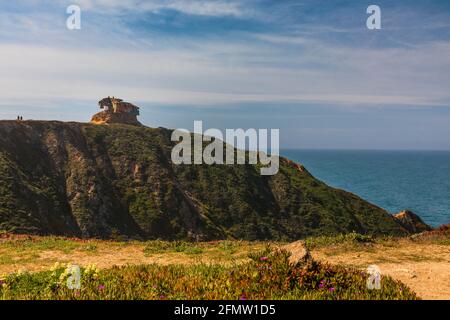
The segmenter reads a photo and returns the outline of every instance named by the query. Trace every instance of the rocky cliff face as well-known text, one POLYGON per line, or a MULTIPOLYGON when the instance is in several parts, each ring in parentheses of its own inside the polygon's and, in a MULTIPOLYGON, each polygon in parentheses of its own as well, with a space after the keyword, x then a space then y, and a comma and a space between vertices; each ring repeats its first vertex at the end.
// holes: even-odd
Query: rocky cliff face
POLYGON ((127 113, 114 113, 103 111, 97 113, 91 118, 91 123, 96 124, 112 124, 114 123, 119 124, 123 124, 136 125, 140 126, 142 124, 137 120, 137 116, 133 114, 127 113))
POLYGON ((171 130, 117 124, 103 125, 49 121, 0 121, 0 229, 23 233, 28 233, 107 238, 119 236, 147 239, 155 238, 204 240, 226 238, 291 240, 310 235, 343 233, 353 231, 370 234, 404 234, 409 232, 388 213, 350 193, 332 188, 312 177, 304 167, 281 158, 279 174, 272 176, 261 176, 256 165, 173 165, 169 157, 174 143, 170 142, 171 130))
POLYGON ((404 210, 394 215, 394 218, 406 229, 412 233, 418 233, 432 230, 432 229, 429 225, 425 224, 419 216, 412 212, 408 210, 404 210))

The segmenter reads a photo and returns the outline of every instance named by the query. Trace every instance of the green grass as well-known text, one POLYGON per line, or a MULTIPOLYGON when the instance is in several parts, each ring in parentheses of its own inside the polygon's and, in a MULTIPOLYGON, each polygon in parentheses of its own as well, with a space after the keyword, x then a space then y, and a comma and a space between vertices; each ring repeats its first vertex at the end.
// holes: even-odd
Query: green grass
POLYGON ((61 251, 64 253, 69 253, 76 249, 81 247, 83 243, 78 242, 68 239, 57 237, 50 236, 46 237, 42 237, 38 239, 32 238, 17 239, 13 241, 8 241, 3 243, 2 246, 6 248, 13 249, 17 252, 30 251, 35 251, 56 250, 61 251))
POLYGON ((93 244, 89 244, 85 246, 84 245, 81 249, 84 251, 89 252, 97 252, 97 245, 93 244))
POLYGON ((2 254, 1 256, 0 254, 0 265, 9 265, 14 263, 14 257, 11 255, 6 255, 2 254))
POLYGON ((332 245, 337 245, 346 244, 350 245, 367 244, 375 243, 377 240, 373 237, 368 235, 364 235, 353 232, 352 233, 329 236, 320 236, 307 238, 305 241, 306 245, 311 249, 315 248, 326 247, 332 245))
POLYGON ((143 250, 146 255, 158 254, 162 253, 173 252, 180 252, 188 254, 198 254, 203 253, 204 249, 199 245, 195 243, 182 241, 174 241, 172 242, 168 241, 164 241, 156 240, 154 241, 147 241, 143 250))
POLYGON ((312 261, 304 265, 293 265, 288 262, 288 253, 284 251, 267 250, 250 256, 251 261, 244 264, 227 266, 212 264, 188 265, 146 265, 115 267, 101 271, 90 267, 83 270, 80 290, 69 290, 66 285, 66 275, 61 267, 49 271, 34 273, 11 274, 1 279, 0 298, 7 299, 152 299, 312 299, 417 299, 416 294, 403 284, 388 277, 382 277, 382 290, 370 290, 366 288, 366 274, 356 270, 322 264, 312 261))
POLYGON ((145 242, 144 253, 148 255, 166 253, 173 252, 189 254, 201 254, 207 251, 217 251, 218 254, 233 255, 234 254, 244 247, 249 245, 249 242, 234 240, 236 241, 225 240, 221 241, 205 242, 170 241, 155 240, 145 242))
POLYGON ((219 250, 223 252, 231 255, 237 252, 239 248, 242 243, 241 241, 234 241, 224 240, 226 241, 221 241, 218 246, 219 250))

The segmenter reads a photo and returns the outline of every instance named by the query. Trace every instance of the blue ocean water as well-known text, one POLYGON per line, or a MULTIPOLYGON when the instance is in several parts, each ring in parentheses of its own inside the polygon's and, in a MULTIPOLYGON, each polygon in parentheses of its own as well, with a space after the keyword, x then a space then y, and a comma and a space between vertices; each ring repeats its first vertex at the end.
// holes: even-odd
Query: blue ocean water
POLYGON ((437 226, 450 222, 450 151, 386 151, 320 150, 294 150, 281 150, 280 154, 302 164, 317 178, 334 187, 349 191, 393 213, 408 209, 416 213, 427 223, 433 226, 437 226))

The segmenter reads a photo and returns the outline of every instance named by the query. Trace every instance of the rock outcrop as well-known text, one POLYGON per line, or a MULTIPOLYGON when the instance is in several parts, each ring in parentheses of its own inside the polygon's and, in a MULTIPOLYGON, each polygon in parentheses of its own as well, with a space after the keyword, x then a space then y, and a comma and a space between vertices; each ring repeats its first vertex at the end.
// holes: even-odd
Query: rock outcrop
POLYGON ((305 241, 301 240, 293 242, 281 247, 280 249, 288 251, 290 253, 289 262, 293 265, 306 263, 312 259, 310 252, 305 243, 305 241))
POLYGON ((139 107, 129 102, 125 102, 121 99, 116 98, 112 97, 108 97, 99 101, 98 104, 102 111, 94 115, 91 120, 91 123, 98 124, 114 124, 112 123, 120 124, 137 125, 141 125, 137 118, 139 114, 139 107))
POLYGON ((394 215, 394 218, 406 229, 411 233, 418 233, 432 230, 432 227, 431 227, 424 222, 423 221, 420 217, 411 211, 407 210, 404 210, 394 215))
POLYGON ((136 115, 125 113, 112 113, 104 111, 100 111, 102 112, 96 113, 93 117, 92 116, 91 123, 96 124, 124 124, 135 125, 140 126, 141 124, 137 119, 136 115))

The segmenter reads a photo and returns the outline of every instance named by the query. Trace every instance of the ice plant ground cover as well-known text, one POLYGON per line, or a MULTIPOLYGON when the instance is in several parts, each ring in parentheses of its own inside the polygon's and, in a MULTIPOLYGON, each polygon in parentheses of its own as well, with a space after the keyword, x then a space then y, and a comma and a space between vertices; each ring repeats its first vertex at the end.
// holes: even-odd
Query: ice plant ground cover
POLYGON ((312 261, 302 265, 293 265, 288 262, 288 253, 284 251, 275 251, 269 248, 251 255, 249 262, 227 266, 214 264, 180 265, 160 265, 154 264, 116 267, 100 270, 92 266, 82 269, 81 286, 79 290, 68 289, 66 285, 65 266, 57 265, 51 270, 34 273, 22 272, 9 274, 1 279, 0 298, 5 299, 232 299, 402 299, 418 299, 417 295, 404 284, 387 276, 383 277, 381 290, 368 290, 366 284, 367 274, 359 270, 330 265, 312 261))

